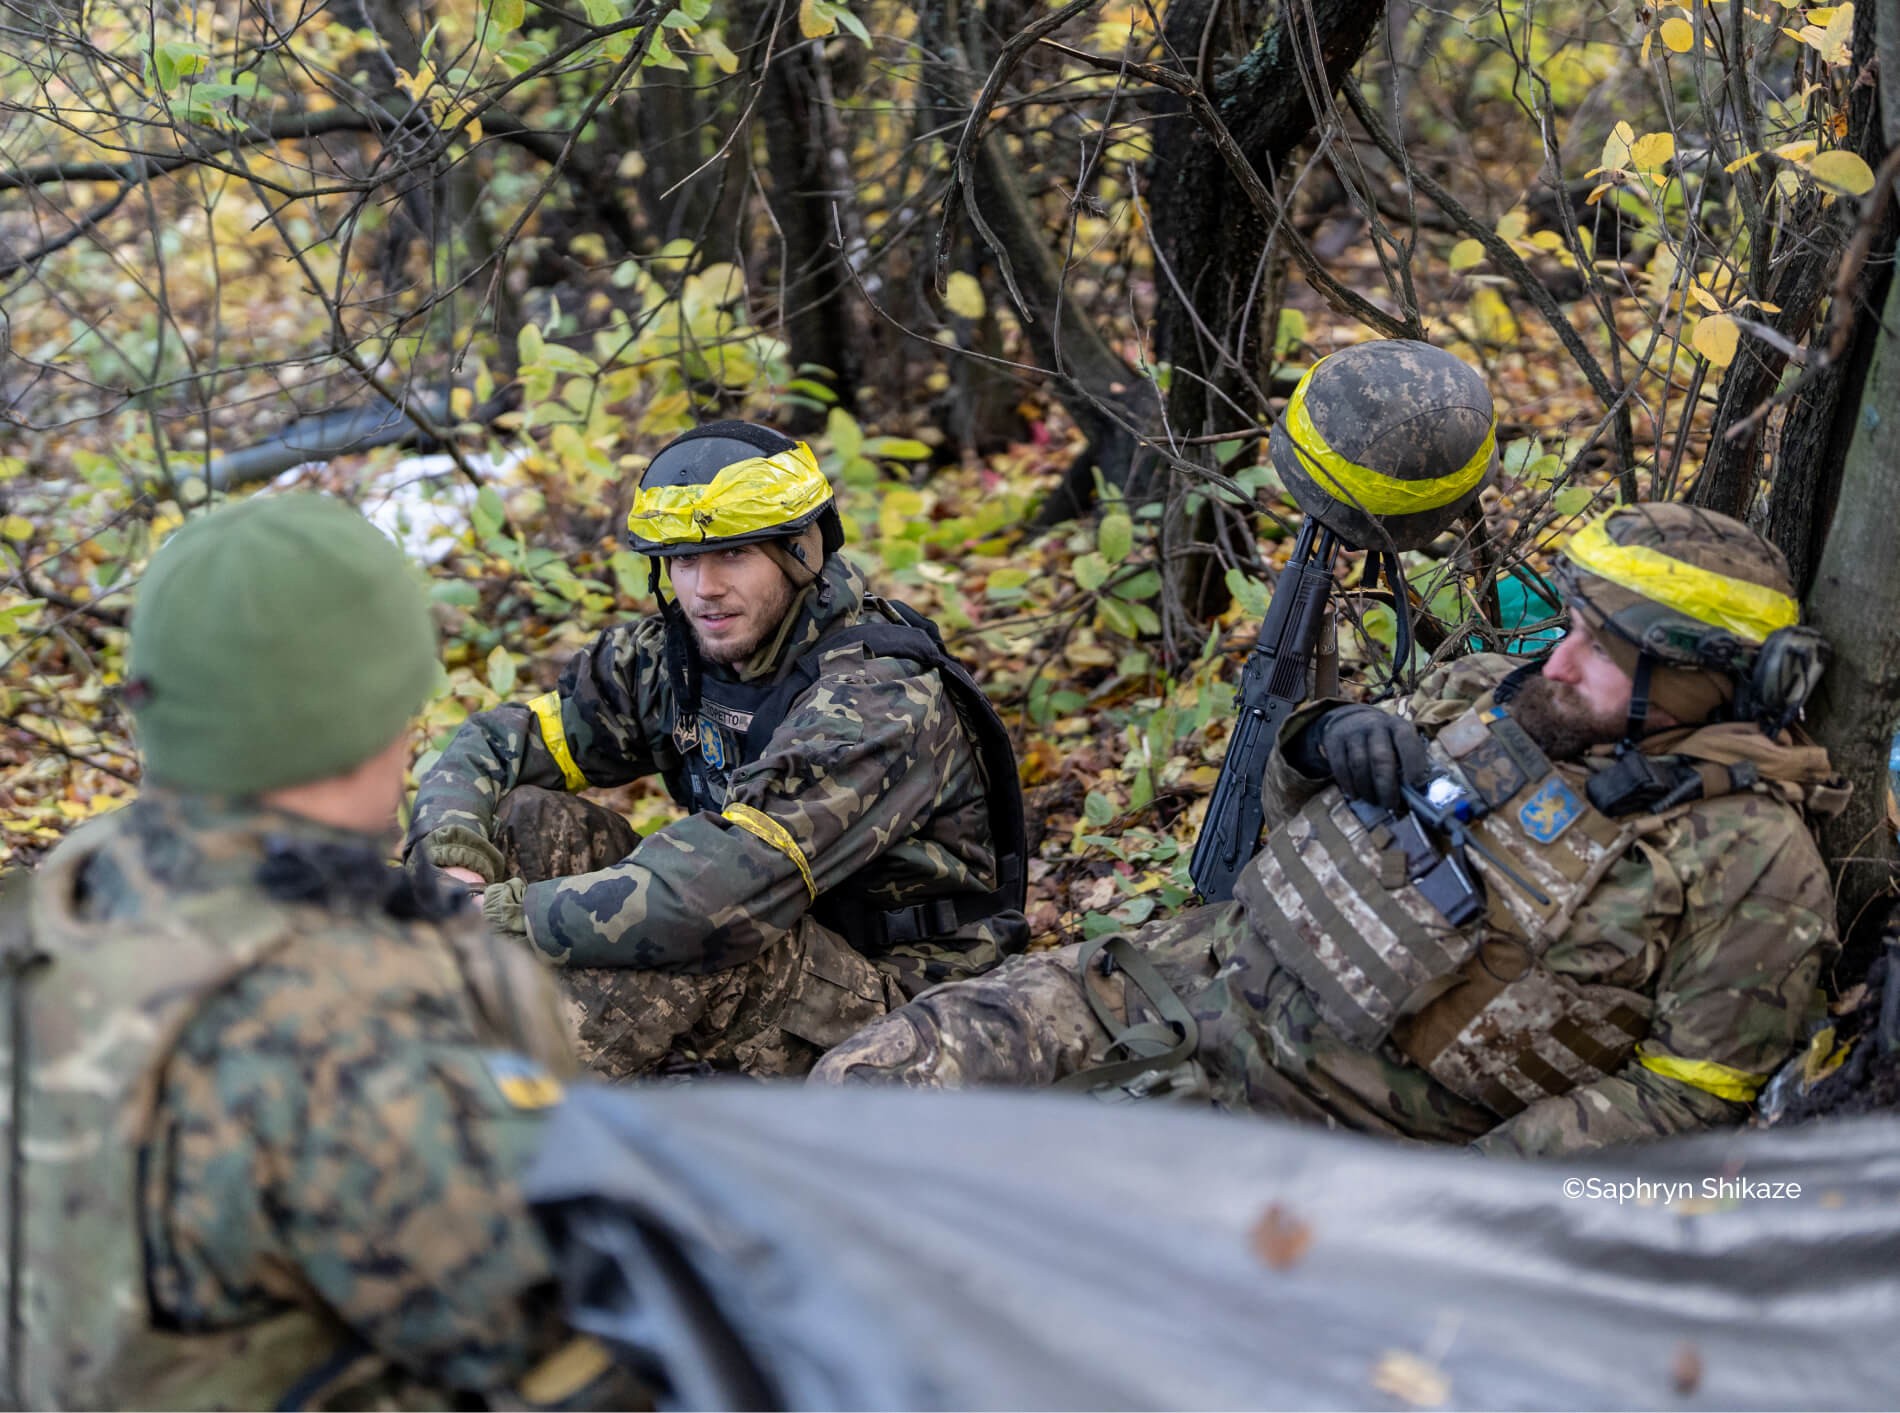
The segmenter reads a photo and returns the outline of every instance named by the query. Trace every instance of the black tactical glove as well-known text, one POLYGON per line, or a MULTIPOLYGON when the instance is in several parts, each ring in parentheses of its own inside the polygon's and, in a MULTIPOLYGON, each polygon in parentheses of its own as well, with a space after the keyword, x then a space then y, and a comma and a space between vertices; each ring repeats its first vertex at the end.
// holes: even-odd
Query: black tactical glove
POLYGON ((1424 738, 1412 722, 1365 705, 1347 705, 1327 713, 1308 732, 1338 787, 1350 798, 1377 803, 1393 812, 1402 809, 1401 784, 1422 787, 1430 769, 1424 738))

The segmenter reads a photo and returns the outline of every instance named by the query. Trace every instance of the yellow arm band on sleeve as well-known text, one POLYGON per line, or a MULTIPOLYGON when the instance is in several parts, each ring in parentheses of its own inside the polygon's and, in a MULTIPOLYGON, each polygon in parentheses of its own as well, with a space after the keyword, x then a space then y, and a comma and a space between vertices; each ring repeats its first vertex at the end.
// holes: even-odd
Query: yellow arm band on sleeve
POLYGON ((591 1336, 575 1336, 528 1371, 522 1378, 517 1391, 530 1407, 552 1407, 564 1405, 614 1366, 613 1355, 591 1336))
POLYGON ((1637 1060, 1645 1068, 1664 1077, 1735 1103, 1751 1104, 1768 1078, 1710 1061, 1697 1061, 1647 1052, 1644 1047, 1638 1047, 1637 1060))
POLYGON ((1445 476, 1407 481, 1355 463, 1332 449, 1315 425, 1305 404, 1308 385, 1321 364, 1316 362, 1296 388, 1285 409, 1286 430, 1309 475, 1335 499, 1374 515, 1402 515, 1426 512, 1449 505, 1478 485, 1490 464, 1496 443, 1495 425, 1488 428, 1481 444, 1463 466, 1445 476))
POLYGON ((1682 562, 1647 546, 1617 544, 1609 534, 1605 517, 1580 528, 1565 545, 1562 552, 1580 569, 1704 623, 1731 631, 1751 643, 1760 644, 1773 632, 1799 622, 1799 607, 1794 599, 1767 587, 1682 562))
POLYGON ((534 699, 527 704, 537 719, 544 744, 561 772, 566 791, 573 792, 589 788, 589 782, 575 761, 566 737, 561 715, 560 697, 551 691, 534 699))
POLYGON ((626 528, 637 537, 664 545, 677 545, 746 535, 776 528, 816 511, 832 498, 831 488, 808 445, 802 441, 789 451, 749 459, 724 466, 708 483, 641 488, 636 492, 626 528))
POLYGON ((731 803, 723 812, 722 817, 786 855, 796 866, 811 899, 815 901, 817 896, 815 882, 805 855, 791 835, 782 825, 757 809, 740 803, 731 803))

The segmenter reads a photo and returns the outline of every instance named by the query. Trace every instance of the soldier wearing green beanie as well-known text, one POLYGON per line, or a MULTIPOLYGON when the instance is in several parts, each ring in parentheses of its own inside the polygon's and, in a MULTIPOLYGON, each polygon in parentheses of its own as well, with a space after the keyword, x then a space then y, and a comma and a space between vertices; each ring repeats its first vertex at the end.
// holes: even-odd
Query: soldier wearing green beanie
POLYGON ((514 1183, 573 1064, 558 1000, 544 971, 517 949, 492 942, 460 890, 391 868, 386 857, 403 785, 407 728, 435 677, 434 636, 422 590, 400 550, 347 506, 325 497, 287 494, 226 506, 180 529, 154 556, 134 609, 127 681, 147 771, 141 797, 65 840, 32 880, 25 928, 0 928, 16 993, 0 1046, 0 1085, 22 1096, 7 1135, 17 1177, 4 1191, 16 1244, 4 1277, 25 1329, 0 1397, 19 1407, 449 1406, 464 1401, 561 1399, 607 1362, 552 1316, 549 1255, 514 1183))

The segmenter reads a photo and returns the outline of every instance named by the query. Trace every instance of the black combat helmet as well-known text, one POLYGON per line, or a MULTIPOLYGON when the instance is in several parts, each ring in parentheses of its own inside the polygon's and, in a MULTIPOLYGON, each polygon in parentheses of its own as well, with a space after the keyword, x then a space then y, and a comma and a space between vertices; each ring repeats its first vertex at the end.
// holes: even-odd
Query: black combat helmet
POLYGON ((656 557, 701 553, 712 549, 756 543, 773 555, 796 584, 803 586, 816 579, 823 559, 843 546, 843 531, 830 486, 809 447, 768 428, 741 421, 723 421, 686 431, 657 453, 639 476, 627 522, 627 540, 634 551, 656 557))

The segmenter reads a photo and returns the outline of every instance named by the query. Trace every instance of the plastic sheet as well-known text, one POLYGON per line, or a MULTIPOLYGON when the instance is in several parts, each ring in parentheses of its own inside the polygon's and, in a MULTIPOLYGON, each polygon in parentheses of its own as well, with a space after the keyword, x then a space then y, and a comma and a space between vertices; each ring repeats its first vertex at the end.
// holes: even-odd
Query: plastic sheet
POLYGON ((1113 1107, 1052 1095, 716 1086, 574 1092, 558 1114, 529 1188, 555 1233, 572 1318, 650 1372, 669 1406, 832 1408, 1451 1407, 1739 1408, 1892 1406, 1900 1387, 1890 1347, 1900 1308, 1900 1118, 1681 1139, 1564 1164, 1489 1159, 1162 1105, 1113 1107))

